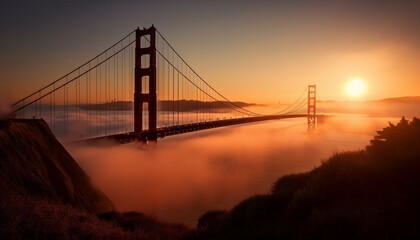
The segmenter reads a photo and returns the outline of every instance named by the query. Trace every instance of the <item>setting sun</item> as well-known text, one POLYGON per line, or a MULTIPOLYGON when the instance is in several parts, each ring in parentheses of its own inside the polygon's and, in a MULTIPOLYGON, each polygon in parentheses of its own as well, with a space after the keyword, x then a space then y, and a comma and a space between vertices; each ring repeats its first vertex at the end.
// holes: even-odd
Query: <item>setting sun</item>
POLYGON ((347 86, 347 90, 348 94, 354 96, 359 95, 363 93, 365 89, 365 85, 363 81, 359 79, 354 79, 350 81, 347 86))

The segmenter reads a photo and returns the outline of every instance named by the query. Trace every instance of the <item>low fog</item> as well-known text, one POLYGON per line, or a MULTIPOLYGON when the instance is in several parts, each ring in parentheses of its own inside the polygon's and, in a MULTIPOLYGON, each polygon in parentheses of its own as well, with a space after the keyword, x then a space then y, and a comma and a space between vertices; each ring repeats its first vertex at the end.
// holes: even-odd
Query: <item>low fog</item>
POLYGON ((280 177, 286 174, 309 171, 336 152, 364 148, 376 131, 385 126, 389 120, 397 121, 397 119, 381 118, 366 118, 361 116, 331 117, 323 124, 319 125, 316 132, 307 133, 306 119, 281 120, 219 128, 169 137, 158 142, 156 151, 143 151, 133 144, 113 146, 106 144, 102 146, 66 146, 69 151, 98 187, 106 193, 120 211, 138 211, 167 222, 177 222, 195 226, 199 217, 207 211, 216 209, 229 210, 242 200, 253 195, 270 191, 271 184, 280 177))
POLYGON ((6 95, 0 95, 0 118, 9 116, 12 110, 10 101, 10 97, 6 95))

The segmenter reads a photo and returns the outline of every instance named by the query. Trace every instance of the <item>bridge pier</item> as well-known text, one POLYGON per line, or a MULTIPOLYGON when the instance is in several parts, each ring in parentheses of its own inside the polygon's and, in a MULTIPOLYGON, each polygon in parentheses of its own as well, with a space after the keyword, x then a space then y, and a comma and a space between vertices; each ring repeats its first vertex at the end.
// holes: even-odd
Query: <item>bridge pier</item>
POLYGON ((135 59, 135 74, 134 113, 134 133, 135 141, 140 141, 146 145, 148 141, 157 142, 157 111, 156 72, 156 30, 153 25, 150 28, 141 30, 137 27, 136 32, 135 59), (143 129, 143 104, 147 102, 148 108, 148 129, 143 129), (141 46, 141 37, 145 36, 149 36, 150 44, 148 47, 141 46), (149 57, 146 61, 147 68, 142 68, 142 56, 144 55, 149 57), (147 84, 149 89, 142 89, 144 80, 147 84))

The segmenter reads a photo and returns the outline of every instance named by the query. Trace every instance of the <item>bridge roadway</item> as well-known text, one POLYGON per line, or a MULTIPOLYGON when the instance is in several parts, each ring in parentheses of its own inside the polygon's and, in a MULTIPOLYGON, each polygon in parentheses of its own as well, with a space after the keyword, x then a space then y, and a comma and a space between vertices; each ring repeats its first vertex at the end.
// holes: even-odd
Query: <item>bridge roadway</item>
MULTIPOLYGON (((157 129, 157 138, 162 138, 179 134, 198 131, 208 129, 228 126, 262 121, 295 118, 299 118, 308 117, 308 114, 293 114, 291 115, 268 115, 253 117, 233 119, 227 119, 205 122, 186 124, 167 127, 162 127, 157 129)), ((76 142, 95 142, 99 140, 117 140, 118 142, 123 144, 133 142, 135 139, 134 132, 128 132, 124 133, 82 140, 76 142)), ((149 141, 149 131, 145 129, 142 133, 142 141, 149 141)), ((322 122, 325 116, 326 115, 316 115, 318 122, 322 122)))

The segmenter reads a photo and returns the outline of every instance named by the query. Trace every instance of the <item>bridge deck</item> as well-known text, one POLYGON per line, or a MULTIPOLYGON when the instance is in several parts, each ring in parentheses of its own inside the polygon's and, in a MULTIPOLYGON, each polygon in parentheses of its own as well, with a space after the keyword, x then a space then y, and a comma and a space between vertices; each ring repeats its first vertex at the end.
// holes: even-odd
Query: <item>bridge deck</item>
MULTIPOLYGON (((221 127, 242 124, 263 121, 281 119, 298 118, 307 117, 307 114, 295 114, 293 115, 273 115, 254 117, 234 119, 228 119, 213 121, 180 125, 158 128, 157 133, 158 138, 162 138, 179 134, 198 131, 208 129, 221 127)), ((107 139, 112 140, 116 140, 121 143, 129 143, 135 141, 134 132, 128 132, 124 133, 106 136, 88 139, 77 141, 80 142, 92 142, 107 139)), ((147 136, 149 132, 146 130, 141 133, 147 136)), ((317 118, 324 118, 326 115, 317 115, 317 118)))

